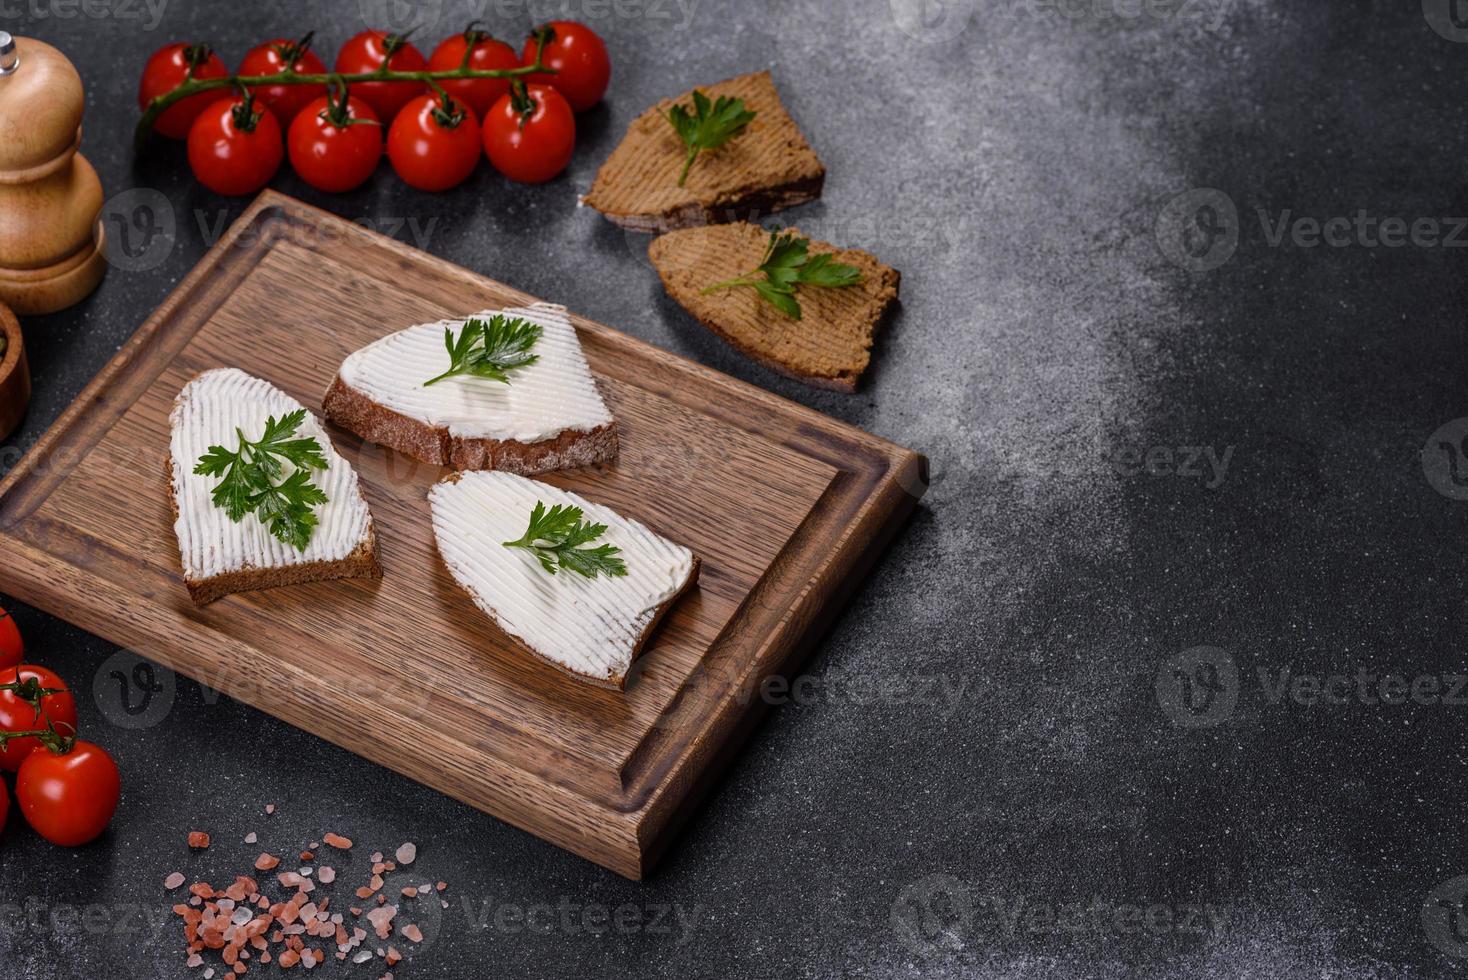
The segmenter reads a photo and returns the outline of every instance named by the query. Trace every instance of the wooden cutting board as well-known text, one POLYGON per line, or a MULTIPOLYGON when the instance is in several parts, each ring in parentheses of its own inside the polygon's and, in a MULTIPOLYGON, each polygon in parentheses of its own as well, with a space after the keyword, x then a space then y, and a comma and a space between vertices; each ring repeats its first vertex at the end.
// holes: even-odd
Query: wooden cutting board
POLYGON ((202 370, 232 365, 263 377, 316 411, 340 361, 351 351, 404 326, 534 298, 275 193, 266 191, 244 214, 0 486, 0 589, 628 877, 643 877, 761 712, 760 683, 793 671, 927 487, 922 456, 590 321, 572 316, 621 433, 621 456, 614 463, 542 478, 625 513, 694 550, 704 561, 701 583, 672 609, 620 695, 577 682, 525 656, 456 587, 436 556, 425 493, 446 473, 327 426, 339 450, 358 467, 377 526, 383 580, 318 583, 236 595, 199 609, 186 596, 165 488, 169 410, 180 387, 202 370))

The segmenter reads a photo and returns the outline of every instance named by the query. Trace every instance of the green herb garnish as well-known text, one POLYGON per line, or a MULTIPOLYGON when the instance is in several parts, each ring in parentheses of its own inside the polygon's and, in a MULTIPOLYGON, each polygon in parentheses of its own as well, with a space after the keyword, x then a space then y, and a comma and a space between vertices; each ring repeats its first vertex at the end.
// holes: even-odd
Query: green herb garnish
POLYGON ((445 328, 445 343, 451 362, 449 370, 423 383, 425 387, 452 376, 465 375, 484 378, 509 384, 508 371, 535 363, 540 358, 530 351, 543 335, 543 327, 519 317, 506 317, 498 314, 486 321, 475 318, 467 319, 456 341, 450 328, 445 328))
POLYGON ((310 471, 329 468, 321 447, 315 438, 291 439, 306 417, 304 408, 277 419, 269 416, 263 437, 252 442, 237 428, 238 448, 233 452, 220 445, 211 446, 193 470, 196 475, 224 477, 211 495, 215 505, 225 509, 232 521, 239 523, 245 515, 254 512, 274 537, 304 552, 319 521, 313 507, 329 502, 323 491, 310 482, 310 471), (296 469, 286 477, 283 462, 288 462, 296 469))
POLYGON ((754 111, 746 109, 742 99, 722 96, 712 103, 701 91, 695 90, 692 95, 693 109, 692 114, 684 105, 674 105, 669 112, 669 120, 687 148, 687 155, 677 182, 679 188, 684 185, 692 164, 700 151, 715 149, 743 132, 756 115, 754 111))
POLYGON ((834 262, 830 254, 808 255, 809 240, 790 233, 782 234, 772 230, 769 243, 759 266, 739 277, 714 284, 701 290, 701 295, 738 286, 750 286, 775 307, 792 318, 801 319, 801 307, 795 296, 796 285, 804 285, 829 288, 842 288, 860 283, 863 279, 860 270, 853 266, 834 262))
POLYGON ((580 547, 593 541, 607 531, 607 525, 585 523, 581 508, 555 505, 548 512, 543 503, 538 501, 532 513, 526 534, 520 540, 503 542, 507 548, 524 548, 532 552, 546 571, 553 575, 562 568, 593 579, 599 574, 615 577, 626 576, 627 570, 622 559, 615 557, 622 550, 607 543, 593 548, 580 547))

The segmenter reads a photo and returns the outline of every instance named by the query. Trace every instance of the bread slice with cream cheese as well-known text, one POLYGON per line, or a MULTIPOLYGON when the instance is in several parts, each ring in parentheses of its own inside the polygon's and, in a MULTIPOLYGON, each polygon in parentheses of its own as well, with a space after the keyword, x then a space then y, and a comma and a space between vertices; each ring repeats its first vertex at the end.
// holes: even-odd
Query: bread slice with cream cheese
POLYGON ((251 440, 260 438, 270 417, 281 418, 304 407, 270 383, 233 368, 206 371, 189 382, 177 396, 170 418, 169 488, 185 586, 194 602, 204 604, 231 593, 329 579, 380 577, 372 518, 354 469, 334 448, 317 418, 308 411, 296 434, 300 438, 315 438, 328 465, 325 470, 311 470, 311 480, 328 498, 314 509, 317 521, 304 551, 276 538, 255 514, 247 514, 237 523, 211 499, 220 478, 195 474, 195 468, 212 446, 236 447, 241 433, 251 440))
POLYGON ((441 558, 459 586, 511 637, 538 659, 579 679, 622 691, 628 672, 661 618, 697 580, 701 563, 690 549, 669 541, 638 522, 566 491, 509 473, 471 472, 456 474, 429 490, 433 527, 441 558), (617 547, 626 571, 624 576, 587 578, 563 567, 552 575, 529 550, 504 545, 523 538, 536 505, 580 507, 587 522, 606 525, 606 530, 593 544, 617 547))
POLYGON ((323 400, 325 417, 365 439, 429 463, 465 470, 501 470, 528 475, 615 459, 619 449, 616 424, 599 391, 564 306, 537 302, 529 307, 482 311, 465 318, 423 324, 397 331, 349 355, 323 400), (445 329, 458 333, 468 319, 487 319, 497 315, 521 318, 539 326, 543 333, 532 349, 536 362, 513 370, 508 384, 474 376, 456 376, 425 386, 448 367, 451 359, 445 348, 445 329))

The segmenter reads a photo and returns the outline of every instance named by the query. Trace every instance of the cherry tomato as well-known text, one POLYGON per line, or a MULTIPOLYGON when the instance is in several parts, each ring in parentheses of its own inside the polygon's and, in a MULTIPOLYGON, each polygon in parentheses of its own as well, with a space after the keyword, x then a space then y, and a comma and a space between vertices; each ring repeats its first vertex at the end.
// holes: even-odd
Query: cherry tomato
POLYGON ((265 186, 278 169, 284 154, 281 130, 278 122, 269 110, 255 104, 252 92, 245 96, 222 100, 212 105, 195 120, 188 137, 188 159, 196 178, 211 190, 224 195, 242 195, 255 192, 265 186))
POLYGON ((479 123, 472 110, 453 99, 431 94, 418 97, 406 105, 394 121, 389 131, 387 152, 395 171, 409 186, 428 191, 442 191, 461 184, 473 171, 479 159, 481 140, 479 123))
MULTIPOLYGON (((260 44, 245 55, 238 72, 239 76, 259 76, 281 74, 292 71, 298 74, 325 74, 327 70, 323 61, 310 47, 313 34, 309 33, 298 41, 276 39, 260 44)), ((254 88, 256 96, 263 105, 269 108, 281 124, 287 126, 305 106, 325 93, 325 85, 276 84, 254 88)))
MULTIPOLYGON (((221 78, 228 76, 227 68, 206 44, 175 43, 161 48, 151 56, 145 66, 140 85, 138 99, 140 109, 145 109, 154 98, 172 91, 189 78, 198 79, 221 78)), ((158 117, 154 124, 155 131, 169 138, 186 139, 194 119, 213 102, 227 96, 227 90, 222 89, 191 96, 172 106, 158 117)))
POLYGON ((605 44, 597 34, 585 25, 572 21, 552 21, 533 30, 527 39, 522 52, 523 65, 535 64, 537 44, 542 36, 546 39, 541 64, 556 70, 556 74, 538 73, 527 77, 527 82, 549 85, 561 93, 575 112, 585 111, 600 102, 609 84, 611 67, 605 44))
MULTIPOLYGON (((493 37, 471 24, 463 33, 446 38, 433 51, 428 62, 429 69, 435 71, 447 71, 465 67, 475 70, 500 70, 520 67, 519 59, 510 45, 493 37)), ((483 118, 498 99, 510 90, 510 78, 495 79, 468 79, 446 80, 439 83, 450 95, 469 106, 479 118, 483 118)))
MULTIPOLYGON (((46 729, 48 721, 60 735, 69 736, 76 732, 77 714, 73 697, 60 677, 46 668, 34 665, 21 665, 0 672, 0 730, 13 732, 46 729)), ((36 736, 8 740, 0 755, 0 769, 15 772, 27 756, 41 744, 36 736)))
POLYGON ((557 90, 541 85, 521 86, 517 84, 509 95, 503 96, 492 109, 483 126, 484 149, 492 164, 505 176, 524 183, 540 183, 550 180, 564 170, 570 161, 575 145, 575 120, 570 106, 557 90))
POLYGON ((77 740, 63 753, 46 748, 31 753, 21 766, 16 779, 16 801, 27 822, 44 838, 60 846, 75 847, 89 842, 100 836, 112 819, 120 796, 120 774, 115 763, 107 752, 93 743, 77 740))
MULTIPOLYGON (((334 69, 339 73, 348 74, 376 71, 385 61, 391 70, 420 71, 426 69, 427 63, 420 51, 403 36, 376 30, 368 30, 355 35, 340 49, 334 69)), ((423 91, 424 85, 416 82, 369 82, 355 84, 353 93, 371 106, 384 125, 388 125, 404 106, 423 91)))
POLYGON ((4 609, 0 607, 0 669, 16 666, 23 662, 24 644, 18 628, 14 620, 4 609))
POLYGON ((320 190, 337 193, 356 189, 372 175, 383 153, 383 140, 376 115, 366 103, 347 94, 343 87, 340 97, 324 96, 307 105, 290 124, 287 143, 291 164, 304 181, 320 190))
POLYGON ((9 795, 3 782, 0 782, 0 831, 3 831, 8 816, 9 804, 9 795))

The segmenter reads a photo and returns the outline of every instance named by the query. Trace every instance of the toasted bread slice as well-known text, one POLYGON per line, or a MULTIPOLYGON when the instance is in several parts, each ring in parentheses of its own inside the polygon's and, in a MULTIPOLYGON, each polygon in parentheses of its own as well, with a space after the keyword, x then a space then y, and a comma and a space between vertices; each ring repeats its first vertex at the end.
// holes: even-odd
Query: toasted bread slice
POLYGON ((256 515, 249 514, 236 524, 210 497, 220 478, 196 475, 193 469, 211 446, 237 447, 237 430, 259 439, 269 416, 281 417, 304 407, 270 383, 233 368, 206 371, 187 384, 177 397, 170 418, 169 488, 185 584, 193 601, 203 605, 231 593, 321 580, 380 577, 372 518, 353 467, 337 452, 316 417, 308 411, 296 437, 316 439, 329 465, 325 471, 312 471, 312 482, 325 493, 329 501, 316 509, 318 523, 304 552, 274 537, 256 515))
POLYGON ((421 324, 389 335, 348 356, 324 398, 325 417, 364 438, 429 463, 464 470, 492 469, 527 474, 588 465, 616 457, 619 446, 615 421, 605 405, 564 307, 540 302, 528 307, 486 311, 472 315, 484 319, 500 313, 538 323, 544 332, 535 346, 536 363, 512 371, 510 384, 466 376, 452 377, 425 388, 424 383, 449 367, 443 332, 462 328, 464 319, 421 324))
POLYGON ((876 329, 898 297, 900 274, 868 253, 811 240, 809 254, 834 254, 835 260, 861 269, 862 282, 845 288, 798 287, 796 296, 803 311, 800 320, 786 315, 749 288, 733 288, 702 295, 703 288, 745 273, 761 265, 770 233, 756 224, 738 223, 674 231, 654 239, 648 253, 670 295, 707 327, 748 356, 781 373, 817 387, 853 393, 868 366, 876 329))
POLYGON ((478 607, 534 657, 578 679, 610 689, 623 690, 629 670, 664 614, 697 580, 701 562, 689 549, 664 539, 641 524, 558 488, 507 473, 458 473, 434 486, 429 493, 435 537, 445 566, 478 607), (587 521, 607 525, 607 531, 592 544, 619 547, 627 572, 626 576, 589 578, 565 569, 551 575, 527 549, 505 547, 504 542, 522 538, 536 504, 580 507, 587 521))
POLYGON ((722 95, 741 99, 757 115, 744 131, 717 149, 700 152, 682 188, 677 183, 687 151, 667 116, 674 104, 692 105, 692 91, 657 104, 633 120, 624 139, 603 164, 582 201, 622 227, 639 231, 656 232, 761 216, 819 198, 826 170, 783 104, 768 70, 739 76, 699 89, 713 101, 722 95))

